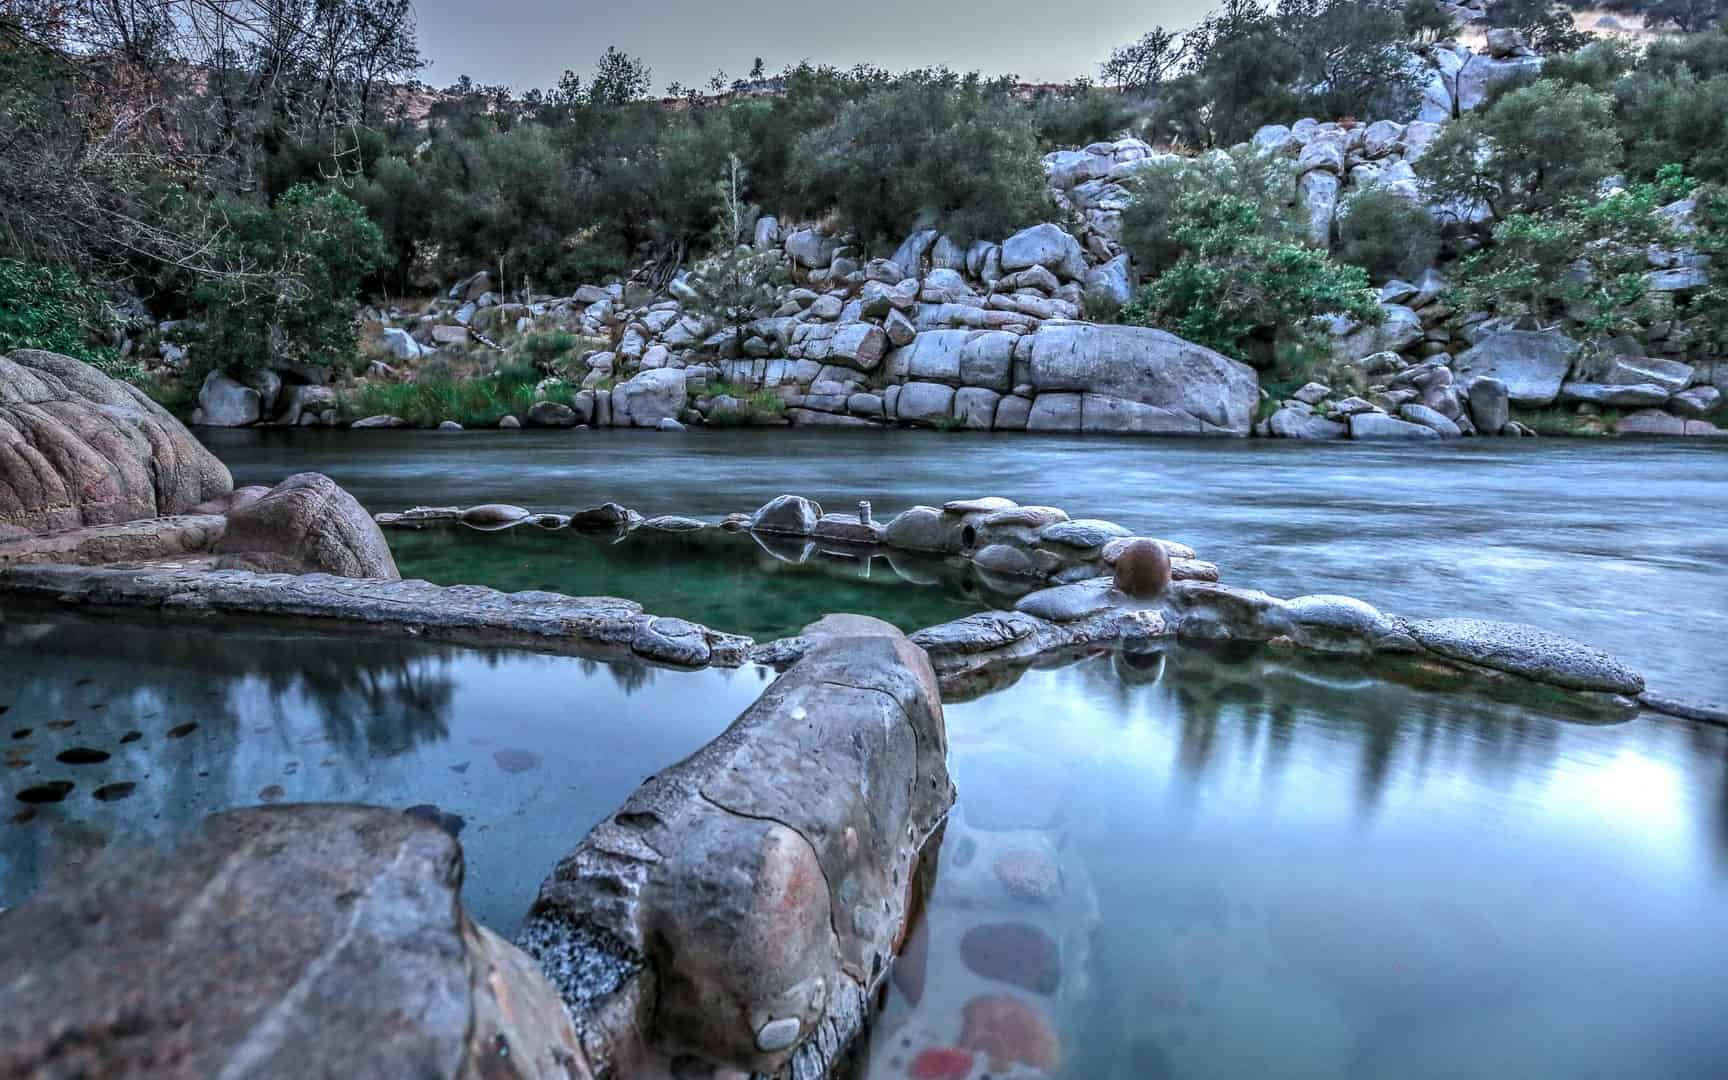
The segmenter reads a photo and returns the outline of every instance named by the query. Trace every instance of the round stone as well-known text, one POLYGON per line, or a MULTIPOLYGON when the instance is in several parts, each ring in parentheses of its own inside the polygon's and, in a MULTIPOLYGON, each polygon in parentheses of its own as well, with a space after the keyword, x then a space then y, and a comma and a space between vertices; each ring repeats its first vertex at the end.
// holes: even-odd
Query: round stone
POLYGON ((1162 545, 1153 540, 1141 539, 1132 542, 1122 551, 1115 564, 1114 583, 1117 589, 1131 597, 1143 600, 1155 598, 1166 590, 1171 580, 1171 568, 1170 557, 1162 545))
POLYGON ((756 1032, 756 1045, 762 1052, 778 1052, 789 1048, 796 1043, 801 1029, 800 1021, 794 1017, 771 1019, 756 1032))

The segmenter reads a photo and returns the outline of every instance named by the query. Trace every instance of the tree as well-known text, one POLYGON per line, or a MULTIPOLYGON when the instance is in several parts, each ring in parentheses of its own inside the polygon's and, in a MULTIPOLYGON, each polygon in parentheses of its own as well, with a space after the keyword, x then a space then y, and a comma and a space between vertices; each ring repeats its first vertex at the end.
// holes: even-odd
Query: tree
POLYGON ((235 372, 294 364, 337 365, 350 362, 358 350, 356 312, 360 283, 388 258, 382 235, 358 204, 336 191, 303 185, 286 192, 269 210, 236 204, 228 208, 229 228, 222 238, 221 256, 242 273, 197 283, 192 292, 195 320, 202 328, 194 355, 208 364, 235 372))
POLYGON ((1414 115, 1424 75, 1408 46, 1404 7, 1395 0, 1283 0, 1276 10, 1259 0, 1228 0, 1182 37, 1179 49, 1162 29, 1113 54, 1106 73, 1132 78, 1140 70, 1157 70, 1159 81, 1153 129, 1171 140, 1199 147, 1223 147, 1246 141, 1254 129, 1276 117, 1365 115, 1399 121, 1414 115), (1183 61, 1178 77, 1169 78, 1176 56, 1183 61))
POLYGON ((1601 6, 1606 10, 1619 14, 1634 14, 1644 17, 1646 27, 1655 27, 1670 24, 1683 33, 1697 33, 1718 25, 1728 11, 1728 3, 1723 0, 1607 0, 1601 6))
POLYGON ((1281 34, 1295 45, 1304 62, 1302 81, 1309 86, 1310 112, 1328 118, 1351 116, 1404 120, 1415 114, 1427 73, 1408 48, 1405 8, 1401 0, 1281 0, 1276 20, 1281 34))
POLYGON ((610 45, 598 61, 588 89, 588 99, 591 104, 605 106, 620 106, 629 104, 645 97, 651 85, 651 70, 643 60, 629 56, 610 45))
POLYGON ((1187 47, 1182 41, 1180 34, 1158 25, 1135 42, 1114 49, 1101 67, 1102 79, 1122 91, 1143 93, 1160 85, 1181 67, 1186 57, 1187 47))
POLYGON ((1512 91, 1493 103, 1445 126, 1417 164, 1431 196, 1464 216, 1481 209, 1494 222, 1514 214, 1554 208, 1568 199, 1591 195, 1599 182, 1617 169, 1622 150, 1608 96, 1587 87, 1540 80, 1512 91))
POLYGON ((1486 9, 1485 20, 1490 27, 1518 29, 1534 47, 1544 54, 1571 52, 1588 45, 1592 39, 1591 35, 1576 28, 1569 7, 1560 0, 1490 0, 1486 9))
POLYGON ((889 85, 845 107, 831 123, 800 138, 791 157, 801 168, 791 179, 800 197, 795 206, 810 213, 834 209, 866 243, 898 242, 918 221, 929 221, 965 239, 1001 237, 1047 213, 1043 177, 1031 114, 1014 98, 1006 81, 986 81, 975 73, 962 76, 943 68, 900 75, 889 85))

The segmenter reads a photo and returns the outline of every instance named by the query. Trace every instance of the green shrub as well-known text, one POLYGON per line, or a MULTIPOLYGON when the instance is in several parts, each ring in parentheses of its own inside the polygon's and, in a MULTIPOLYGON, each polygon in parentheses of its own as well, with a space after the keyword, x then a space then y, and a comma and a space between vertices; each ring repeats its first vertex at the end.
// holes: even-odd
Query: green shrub
POLYGON ((1346 200, 1339 209, 1335 224, 1337 235, 1337 259, 1367 270, 1372 280, 1415 276, 1434 264, 1440 249, 1439 230, 1426 206, 1385 188, 1370 188, 1346 200))
POLYGON ((301 184, 287 192, 269 209, 230 203, 227 209, 229 230, 219 241, 229 272, 198 284, 191 295, 200 329, 193 355, 199 364, 239 373, 263 367, 303 364, 338 366, 351 361, 358 349, 357 303, 361 281, 387 259, 383 236, 359 204, 334 190, 301 184))
POLYGON ((1274 363, 1276 342, 1304 337, 1313 318, 1337 312, 1372 324, 1382 317, 1365 272, 1359 267, 1338 265, 1322 253, 1263 225, 1258 206, 1245 198, 1188 193, 1178 202, 1175 240, 1182 252, 1174 265, 1140 290, 1122 312, 1124 322, 1157 327, 1263 368, 1274 363))
POLYGON ((493 426, 506 415, 522 415, 540 399, 568 404, 578 391, 574 385, 555 379, 537 396, 541 375, 537 370, 512 365, 491 375, 466 378, 424 377, 405 383, 366 383, 345 394, 341 403, 344 413, 351 416, 394 415, 417 427, 432 427, 445 420, 454 420, 467 426, 493 426))
POLYGON ((1228 197, 1253 208, 1257 234, 1295 241, 1303 234, 1293 208, 1296 181, 1294 161, 1282 156, 1261 153, 1250 147, 1240 147, 1226 153, 1214 153, 1198 159, 1159 163, 1139 171, 1129 183, 1134 196, 1123 214, 1122 241, 1143 273, 1155 276, 1177 263, 1195 234, 1189 227, 1193 223, 1182 208, 1228 197))
POLYGON ((67 355, 103 366, 116 364, 116 351, 99 340, 115 330, 117 319, 103 291, 83 280, 69 268, 0 257, 0 352, 21 348, 40 349, 67 355))
POLYGON ((1600 199, 1572 199, 1559 208, 1509 216, 1494 226, 1490 244, 1460 262, 1450 300, 1461 309, 1504 315, 1531 314, 1543 318, 1566 314, 1588 335, 1636 332, 1653 314, 1645 278, 1651 245, 1672 246, 1681 240, 1655 210, 1691 191, 1694 185, 1677 166, 1668 166, 1655 183, 1635 184, 1600 199))

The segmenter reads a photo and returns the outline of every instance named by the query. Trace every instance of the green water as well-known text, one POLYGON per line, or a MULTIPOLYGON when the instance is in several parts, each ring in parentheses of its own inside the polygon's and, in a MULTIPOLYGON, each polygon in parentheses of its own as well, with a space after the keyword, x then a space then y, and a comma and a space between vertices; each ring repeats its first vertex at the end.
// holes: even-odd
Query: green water
POLYGON ((846 612, 876 616, 909 632, 968 614, 983 606, 976 583, 964 570, 931 560, 902 556, 862 558, 827 551, 808 541, 762 539, 710 529, 695 534, 639 529, 618 539, 526 526, 487 533, 464 527, 389 531, 389 542, 403 576, 445 584, 478 584, 506 591, 547 590, 578 596, 609 595, 634 599, 655 615, 674 616, 764 641, 791 635, 828 613, 846 612))

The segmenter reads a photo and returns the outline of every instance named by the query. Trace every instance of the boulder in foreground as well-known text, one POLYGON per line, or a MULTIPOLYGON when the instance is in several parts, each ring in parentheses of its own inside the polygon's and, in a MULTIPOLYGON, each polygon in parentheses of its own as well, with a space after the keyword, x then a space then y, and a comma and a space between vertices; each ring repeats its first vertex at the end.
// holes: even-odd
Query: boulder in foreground
POLYGON ((805 631, 805 655, 723 734, 689 758, 649 779, 615 814, 595 827, 545 881, 517 940, 561 990, 596 1076, 657 1075, 677 1060, 683 1075, 709 1075, 714 1070, 803 1077, 827 1076, 862 1029, 929 878, 919 866, 954 797, 945 762, 945 732, 935 678, 926 655, 891 626, 862 616, 830 616, 805 631))
POLYGON ((435 825, 393 811, 355 806, 304 805, 255 808, 216 815, 174 852, 109 850, 71 879, 48 883, 32 900, 0 917, 0 1076, 142 1078, 157 1080, 328 1076, 446 1078, 587 1078, 569 1019, 548 982, 518 950, 470 920, 457 901, 464 869, 459 844, 435 825))

